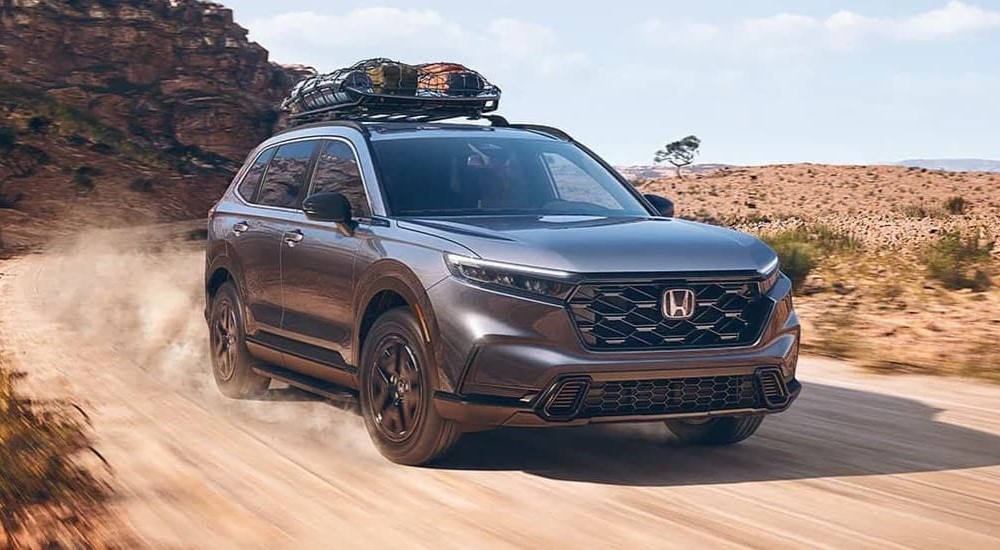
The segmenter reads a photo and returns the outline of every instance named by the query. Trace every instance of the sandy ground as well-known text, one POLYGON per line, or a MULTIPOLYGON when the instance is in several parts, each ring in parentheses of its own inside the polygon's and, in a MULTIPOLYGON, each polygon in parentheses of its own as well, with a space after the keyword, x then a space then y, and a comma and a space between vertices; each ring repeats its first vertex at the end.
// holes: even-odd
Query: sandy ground
POLYGON ((804 358, 800 367, 804 394, 789 412, 769 418, 755 438, 730 449, 680 447, 658 424, 535 431, 506 430, 468 435, 448 462, 433 468, 397 467, 378 456, 350 405, 319 401, 303 393, 276 386, 265 401, 242 402, 223 399, 211 384, 199 292, 203 258, 197 249, 120 252, 121 248, 94 237, 84 246, 0 263, 0 344, 15 367, 28 372, 28 390, 40 395, 77 398, 94 418, 98 447, 112 465, 118 488, 117 509, 138 540, 151 548, 358 547, 375 543, 438 548, 499 547, 682 547, 687 546, 1000 548, 1000 387, 954 379, 868 375, 836 361, 804 358))

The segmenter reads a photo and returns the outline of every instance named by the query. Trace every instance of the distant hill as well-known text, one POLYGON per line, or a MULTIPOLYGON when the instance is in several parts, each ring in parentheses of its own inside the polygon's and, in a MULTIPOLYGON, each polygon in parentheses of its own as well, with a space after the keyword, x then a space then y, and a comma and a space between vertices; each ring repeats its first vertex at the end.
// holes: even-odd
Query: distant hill
POLYGON ((902 166, 923 168, 935 170, 941 170, 957 172, 1000 172, 1000 160, 972 159, 909 159, 896 163, 902 166))

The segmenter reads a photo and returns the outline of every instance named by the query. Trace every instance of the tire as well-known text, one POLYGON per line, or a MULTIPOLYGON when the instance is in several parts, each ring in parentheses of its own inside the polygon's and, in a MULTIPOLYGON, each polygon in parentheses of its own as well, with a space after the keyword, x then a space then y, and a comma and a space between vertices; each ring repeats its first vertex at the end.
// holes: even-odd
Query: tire
POLYGON ((763 415, 756 416, 722 417, 710 419, 705 422, 693 422, 689 420, 670 420, 664 421, 668 428, 683 444, 718 446, 734 444, 747 439, 755 433, 763 421, 763 415))
POLYGON ((408 307, 400 307, 386 312, 376 320, 363 344, 360 374, 360 402, 362 415, 371 438, 382 455, 393 462, 406 465, 424 465, 441 458, 455 445, 461 434, 460 426, 452 421, 441 418, 433 405, 434 379, 432 371, 435 364, 424 340, 417 319, 408 307))
POLYGON ((244 399, 262 396, 267 391, 270 384, 270 378, 256 374, 253 369, 258 363, 250 354, 247 348, 243 304, 234 284, 226 281, 218 290, 213 298, 209 317, 210 343, 214 378, 222 394, 231 398, 244 399))

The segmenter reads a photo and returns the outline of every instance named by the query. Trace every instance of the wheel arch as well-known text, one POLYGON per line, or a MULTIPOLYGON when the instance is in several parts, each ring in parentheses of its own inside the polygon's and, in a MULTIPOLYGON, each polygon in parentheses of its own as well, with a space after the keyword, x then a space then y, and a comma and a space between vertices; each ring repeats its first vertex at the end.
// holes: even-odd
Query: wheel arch
POLYGON ((378 316, 391 309, 402 306, 409 307, 417 318, 424 339, 434 364, 433 372, 438 390, 451 391, 453 384, 444 373, 439 361, 442 354, 438 326, 432 305, 422 283, 409 267, 395 260, 384 260, 373 265, 359 284, 354 303, 355 325, 353 344, 353 363, 361 368, 364 340, 378 316))

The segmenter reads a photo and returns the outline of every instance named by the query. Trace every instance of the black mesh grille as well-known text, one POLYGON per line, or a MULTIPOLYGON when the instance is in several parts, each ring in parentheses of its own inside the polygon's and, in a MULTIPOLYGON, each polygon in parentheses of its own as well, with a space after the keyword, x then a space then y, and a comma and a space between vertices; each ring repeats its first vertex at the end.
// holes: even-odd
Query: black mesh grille
POLYGON ((753 375, 727 375, 723 376, 671 379, 640 380, 594 383, 588 392, 578 416, 583 417, 671 414, 754 408, 759 408, 760 400, 753 375))
POLYGON ((770 310, 772 302, 761 296, 757 281, 721 282, 667 280, 641 283, 587 283, 580 285, 570 300, 570 311, 586 347, 599 350, 689 349, 727 347, 749 345, 756 341, 770 310), (672 320, 664 317, 661 308, 665 292, 674 289, 690 289, 695 295, 694 315, 685 320, 672 320))

